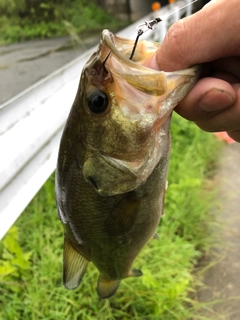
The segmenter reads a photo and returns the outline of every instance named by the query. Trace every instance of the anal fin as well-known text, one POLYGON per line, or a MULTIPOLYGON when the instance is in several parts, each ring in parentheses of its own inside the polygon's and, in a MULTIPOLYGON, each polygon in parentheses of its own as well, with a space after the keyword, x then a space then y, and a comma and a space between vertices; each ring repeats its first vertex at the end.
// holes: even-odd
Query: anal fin
POLYGON ((80 283, 86 271, 89 262, 86 258, 73 248, 73 247, 66 237, 64 237, 64 243, 63 264, 63 280, 64 286, 68 289, 73 289, 77 287, 80 283))
POLYGON ((100 275, 98 281, 97 290, 98 294, 101 299, 105 299, 109 298, 114 295, 118 288, 121 280, 114 280, 110 281, 104 280, 100 275))

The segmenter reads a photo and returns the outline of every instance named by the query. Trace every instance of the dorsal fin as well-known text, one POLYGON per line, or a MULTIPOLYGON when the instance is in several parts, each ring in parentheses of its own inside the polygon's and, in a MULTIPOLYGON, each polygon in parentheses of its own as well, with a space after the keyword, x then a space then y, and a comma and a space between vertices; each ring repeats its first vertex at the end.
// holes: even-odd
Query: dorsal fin
POLYGON ((109 281, 102 278, 101 275, 100 275, 98 279, 97 290, 98 294, 101 299, 105 299, 109 298, 113 295, 114 295, 117 290, 121 280, 115 280, 109 281))
POLYGON ((82 255, 77 251, 74 248, 66 237, 64 237, 64 244, 63 265, 63 280, 64 286, 68 289, 73 289, 77 287, 80 283, 86 271, 88 264, 89 261, 82 255))

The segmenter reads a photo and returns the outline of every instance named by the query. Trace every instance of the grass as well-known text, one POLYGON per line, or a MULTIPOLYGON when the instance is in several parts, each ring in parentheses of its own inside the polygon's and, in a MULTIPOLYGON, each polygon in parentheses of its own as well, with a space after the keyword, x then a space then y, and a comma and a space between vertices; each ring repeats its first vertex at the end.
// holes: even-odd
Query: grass
MULTIPOLYGON (((50 178, 42 188, 15 224, 15 239, 24 254, 27 254, 25 268, 18 267, 18 271, 0 278, 0 319, 5 320, 19 319, 30 320, 53 320, 57 319, 72 320, 91 320, 95 319, 108 320, 174 320, 203 319, 197 314, 201 304, 194 299, 194 293, 199 282, 198 276, 194 271, 195 265, 202 253, 210 247, 214 239, 209 236, 212 218, 209 212, 212 204, 211 199, 211 193, 206 188, 206 180, 210 174, 219 150, 219 144, 213 135, 202 132, 193 124, 174 114, 171 127, 172 135, 172 149, 169 173, 169 185, 166 196, 165 213, 158 230, 159 239, 150 241, 135 261, 134 266, 141 269, 144 273, 143 277, 123 280, 117 293, 113 298, 105 301, 100 301, 96 293, 96 285, 98 273, 91 264, 79 288, 73 291, 69 291, 63 288, 61 279, 62 259, 62 246, 63 238, 61 224, 58 220, 54 196, 54 176, 50 178)), ((3 262, 10 261, 17 255, 11 252, 10 240, 5 240, 12 237, 10 232, 0 246, 0 267, 3 262), (8 258, 11 253, 13 258, 8 258)))
POLYGON ((40 5, 34 6, 24 15, 18 14, 13 11, 10 15, 8 12, 0 14, 0 45, 36 39, 43 39, 61 36, 66 36, 73 33, 81 39, 94 32, 107 28, 114 31, 125 26, 128 21, 122 21, 113 16, 94 4, 92 0, 87 1, 75 0, 70 2, 59 4, 57 4, 53 1, 48 4, 46 3, 40 3, 40 5))

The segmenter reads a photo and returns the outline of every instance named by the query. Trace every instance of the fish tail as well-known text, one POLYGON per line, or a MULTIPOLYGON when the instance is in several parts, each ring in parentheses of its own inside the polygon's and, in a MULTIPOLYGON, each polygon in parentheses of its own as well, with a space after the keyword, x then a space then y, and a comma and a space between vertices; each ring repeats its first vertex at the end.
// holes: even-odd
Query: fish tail
POLYGON ((67 239, 65 236, 64 241, 64 245, 63 266, 63 280, 64 286, 68 289, 73 289, 77 287, 80 283, 86 271, 88 264, 89 261, 82 255, 77 251, 76 251, 67 239))
POLYGON ((101 299, 105 299, 109 298, 114 295, 118 288, 121 280, 114 280, 110 281, 103 279, 100 275, 99 277, 97 287, 97 291, 99 296, 101 299))

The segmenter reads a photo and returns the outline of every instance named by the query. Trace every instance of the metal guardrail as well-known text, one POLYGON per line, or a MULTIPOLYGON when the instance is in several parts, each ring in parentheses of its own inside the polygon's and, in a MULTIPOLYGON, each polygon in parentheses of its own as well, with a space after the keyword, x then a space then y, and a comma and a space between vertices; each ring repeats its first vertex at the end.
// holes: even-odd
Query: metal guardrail
MULTIPOLYGON (((80 75, 83 67, 91 54, 95 51, 96 46, 79 56, 79 57, 35 84, 0 106, 0 148, 1 152, 0 161, 0 239, 1 239, 32 199, 47 179, 55 169, 58 149, 61 135, 68 114, 76 94, 80 75)), ((180 0, 175 3, 164 7, 158 11, 148 15, 118 33, 119 36, 132 39, 136 36, 136 28, 139 24, 159 16, 164 20, 155 28, 153 32, 147 32, 141 37, 157 41, 161 41, 165 34, 168 27, 180 18, 180 13, 178 9, 191 2, 190 0, 180 0), (169 13, 175 11, 175 13, 168 17, 169 13)), ((181 10, 181 15, 187 15, 191 14, 192 6, 190 5, 181 10)))

